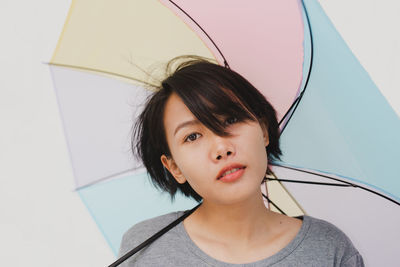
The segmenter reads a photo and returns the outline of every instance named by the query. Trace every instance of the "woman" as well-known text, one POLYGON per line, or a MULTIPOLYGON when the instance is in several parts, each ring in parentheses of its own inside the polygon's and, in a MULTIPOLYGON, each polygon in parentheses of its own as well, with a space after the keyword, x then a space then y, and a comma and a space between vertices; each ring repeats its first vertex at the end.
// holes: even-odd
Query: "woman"
MULTIPOLYGON (((179 65, 173 73, 163 81, 159 90, 150 97, 135 128, 136 151, 147 169, 154 184, 170 194, 172 198, 178 191, 201 202, 197 209, 167 232, 124 262, 121 266, 239 266, 313 266, 364 266, 362 258, 346 235, 330 223, 308 216, 293 218, 273 212, 265 207, 260 186, 269 170, 268 162, 279 158, 281 151, 279 147, 279 128, 274 109, 261 93, 239 74, 227 68, 202 60, 189 60, 179 65)), ((184 215, 183 211, 166 214, 137 224, 126 232, 121 243, 120 256, 125 254, 164 227, 184 215)))

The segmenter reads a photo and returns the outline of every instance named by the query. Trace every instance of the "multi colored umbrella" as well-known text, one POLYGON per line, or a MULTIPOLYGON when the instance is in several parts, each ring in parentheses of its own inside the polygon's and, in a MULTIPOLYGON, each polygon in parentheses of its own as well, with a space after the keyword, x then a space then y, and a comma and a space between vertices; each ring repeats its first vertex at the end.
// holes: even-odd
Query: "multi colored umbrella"
POLYGON ((275 175, 267 184, 266 195, 285 213, 292 216, 304 213, 330 221, 345 231, 370 265, 383 264, 389 266, 395 263, 400 220, 399 208, 400 184, 396 175, 400 170, 395 158, 400 147, 400 120, 327 18, 317 1, 253 1, 250 5, 235 1, 135 1, 115 2, 103 0, 99 1, 73 1, 68 18, 51 62, 51 67, 78 192, 112 248, 116 253, 123 232, 136 222, 171 211, 192 208, 195 202, 179 196, 171 206, 167 196, 153 189, 140 163, 130 156, 130 129, 146 97, 151 91, 140 81, 155 84, 165 75, 159 71, 167 61, 179 55, 192 54, 210 58, 239 72, 254 84, 273 104, 277 110, 282 129, 281 142, 283 153, 282 161, 275 162, 273 168, 275 175))

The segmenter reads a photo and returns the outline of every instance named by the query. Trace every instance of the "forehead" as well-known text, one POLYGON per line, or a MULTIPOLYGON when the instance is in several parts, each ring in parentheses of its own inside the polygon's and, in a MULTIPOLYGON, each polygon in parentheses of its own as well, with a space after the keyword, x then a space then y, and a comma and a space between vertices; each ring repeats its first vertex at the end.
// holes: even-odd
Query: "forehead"
POLYGON ((173 134, 174 129, 181 123, 185 121, 196 119, 195 117, 179 96, 175 93, 172 93, 168 99, 165 106, 163 119, 165 128, 167 135, 173 134))

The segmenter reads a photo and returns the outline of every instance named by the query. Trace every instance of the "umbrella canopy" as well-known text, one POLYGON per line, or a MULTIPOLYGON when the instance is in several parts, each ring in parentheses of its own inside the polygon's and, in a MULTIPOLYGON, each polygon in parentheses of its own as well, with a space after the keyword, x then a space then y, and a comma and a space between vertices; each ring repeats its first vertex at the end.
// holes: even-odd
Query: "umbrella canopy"
POLYGON ((283 179, 332 182, 343 185, 351 183, 352 187, 309 185, 273 181, 268 184, 268 195, 289 215, 307 214, 332 221, 348 234, 370 265, 384 262, 390 265, 396 260, 395 243, 400 236, 396 227, 400 222, 399 208, 400 184, 394 175, 400 171, 395 154, 400 148, 400 120, 332 25, 317 2, 305 1, 305 10, 299 1, 255 1, 244 6, 240 1, 159 1, 126 1, 122 4, 109 1, 73 1, 67 22, 51 62, 51 66, 78 191, 115 252, 122 234, 133 223, 168 211, 193 207, 194 203, 179 196, 174 207, 168 205, 167 196, 158 193, 152 189, 140 164, 130 156, 130 130, 145 98, 150 92, 137 82, 141 80, 156 83, 164 74, 156 71, 162 64, 178 55, 193 54, 215 59, 242 74, 258 88, 277 109, 279 119, 283 119, 281 141, 283 152, 282 161, 276 163, 273 169, 277 177, 283 179), (372 227, 375 233, 366 236, 364 231, 372 227), (380 250, 379 241, 389 249, 380 250))

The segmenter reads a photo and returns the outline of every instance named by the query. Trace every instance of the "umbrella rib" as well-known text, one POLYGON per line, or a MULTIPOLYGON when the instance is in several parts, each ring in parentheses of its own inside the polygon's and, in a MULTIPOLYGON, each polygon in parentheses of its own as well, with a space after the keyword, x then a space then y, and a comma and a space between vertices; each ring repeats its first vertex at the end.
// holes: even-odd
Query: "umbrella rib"
POLYGON ((184 10, 174 2, 171 0, 168 1, 171 3, 187 16, 190 19, 194 22, 207 37, 212 43, 215 47, 221 56, 223 58, 225 67, 230 68, 228 63, 226 59, 221 51, 214 41, 205 30, 201 27, 199 23, 195 20, 184 10))
MULTIPOLYGON (((375 191, 363 186, 354 184, 343 180, 326 175, 321 174, 314 172, 300 169, 292 167, 282 165, 275 163, 269 163, 274 166, 275 166, 289 169, 306 173, 319 176, 325 178, 341 182, 347 184, 352 187, 359 188, 367 191, 371 193, 375 194, 388 200, 400 206, 400 203, 395 200, 388 197, 376 191, 375 191)), ((334 184, 337 185, 339 184, 334 184)))
POLYGON ((304 87, 302 91, 296 99, 280 121, 278 125, 280 126, 281 124, 289 114, 291 114, 290 115, 287 121, 283 127, 280 134, 282 134, 284 130, 288 124, 299 104, 303 96, 308 84, 310 77, 312 69, 313 63, 313 57, 314 53, 313 44, 313 37, 311 25, 309 19, 308 13, 303 1, 301 1, 304 9, 307 21, 309 31, 310 35, 310 64, 307 76, 304 87))
POLYGON ((262 196, 277 209, 283 214, 286 215, 288 215, 278 207, 273 201, 268 198, 268 196, 267 196, 263 193, 262 192, 262 196))
POLYGON ((88 183, 82 186, 77 187, 75 190, 76 191, 87 188, 88 187, 96 184, 107 180, 120 175, 136 170, 142 167, 137 167, 139 168, 133 168, 129 169, 116 173, 114 173, 110 175, 103 177, 99 179, 96 179, 96 181, 88 183))
POLYGON ((51 62, 47 63, 48 62, 44 62, 44 64, 73 69, 82 70, 91 72, 100 73, 117 77, 125 79, 132 81, 138 82, 145 85, 152 87, 156 87, 156 85, 151 84, 147 82, 137 79, 134 78, 126 75, 122 75, 117 73, 101 70, 96 69, 92 68, 74 65, 63 64, 51 62))
POLYGON ((322 185, 333 186, 350 187, 358 187, 352 184, 346 184, 330 183, 316 182, 300 180, 281 179, 275 178, 266 178, 263 180, 270 181, 278 181, 285 182, 300 183, 309 184, 322 185))

